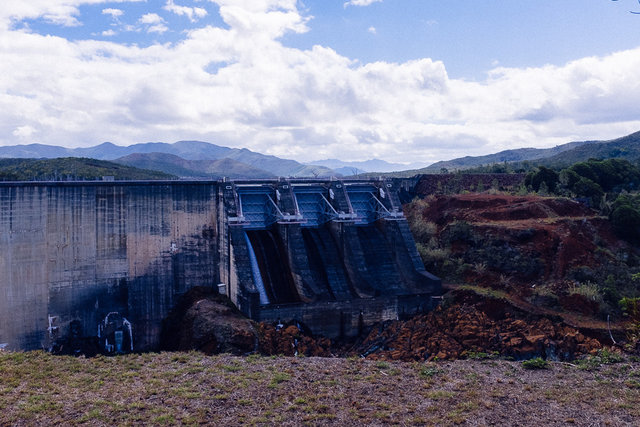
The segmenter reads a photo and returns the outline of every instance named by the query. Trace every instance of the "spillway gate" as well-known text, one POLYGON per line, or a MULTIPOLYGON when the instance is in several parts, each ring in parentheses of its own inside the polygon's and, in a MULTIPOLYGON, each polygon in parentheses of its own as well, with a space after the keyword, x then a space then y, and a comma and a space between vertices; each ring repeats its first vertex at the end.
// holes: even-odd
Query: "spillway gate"
POLYGON ((440 280, 425 271, 408 228, 394 184, 390 181, 341 181, 281 180, 269 182, 240 181, 226 183, 224 192, 237 284, 231 286, 231 295, 242 311, 256 320, 301 320, 314 331, 331 336, 355 335, 364 323, 399 317, 430 309, 433 305, 432 296, 440 295, 440 280))

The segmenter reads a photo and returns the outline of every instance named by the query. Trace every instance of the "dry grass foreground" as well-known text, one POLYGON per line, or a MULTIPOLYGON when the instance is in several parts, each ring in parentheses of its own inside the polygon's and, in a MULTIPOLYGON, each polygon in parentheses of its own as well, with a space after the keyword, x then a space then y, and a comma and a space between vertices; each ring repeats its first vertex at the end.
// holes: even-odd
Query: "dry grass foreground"
POLYGON ((371 361, 358 358, 320 358, 207 356, 200 353, 154 353, 88 359, 48 355, 42 352, 0 353, 0 425, 174 425, 384 425, 567 425, 640 425, 640 363, 607 357, 574 364, 540 362, 546 369, 525 369, 524 363, 489 359, 432 363, 371 361))

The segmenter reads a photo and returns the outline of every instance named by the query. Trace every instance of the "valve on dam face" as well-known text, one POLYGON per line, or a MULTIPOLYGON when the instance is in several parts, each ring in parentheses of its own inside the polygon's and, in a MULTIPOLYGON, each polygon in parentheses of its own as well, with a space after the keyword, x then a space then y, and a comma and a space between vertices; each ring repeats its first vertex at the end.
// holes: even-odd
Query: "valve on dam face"
POLYGON ((98 336, 101 348, 106 354, 121 354, 133 351, 133 345, 132 326, 130 322, 117 312, 110 312, 98 326, 98 336))

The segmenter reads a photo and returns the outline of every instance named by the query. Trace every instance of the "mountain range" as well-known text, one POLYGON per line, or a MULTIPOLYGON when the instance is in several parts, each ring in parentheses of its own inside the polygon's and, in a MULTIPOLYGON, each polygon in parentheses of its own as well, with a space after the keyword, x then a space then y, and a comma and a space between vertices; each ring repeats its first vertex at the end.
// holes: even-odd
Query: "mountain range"
POLYGON ((325 159, 306 163, 310 165, 324 166, 333 170, 344 176, 347 176, 370 172, 390 172, 420 168, 423 164, 416 163, 407 164, 395 163, 391 163, 378 159, 372 159, 364 161, 352 161, 350 162, 337 159, 325 159))
POLYGON ((0 158, 42 158, 81 157, 115 161, 134 167, 158 170, 171 174, 188 177, 203 177, 207 178, 227 176, 237 178, 265 178, 277 176, 294 177, 331 176, 337 174, 328 167, 302 164, 294 160, 282 159, 275 156, 262 154, 246 149, 231 148, 200 141, 179 141, 173 144, 158 142, 141 143, 128 146, 119 146, 109 142, 86 148, 68 148, 39 144, 35 144, 0 147, 0 158), (213 163, 225 159, 229 161, 213 163))
POLYGON ((377 159, 357 162, 349 162, 336 159, 328 159, 303 164, 296 161, 263 154, 246 149, 231 148, 200 141, 180 141, 172 144, 159 142, 140 143, 128 146, 120 146, 107 142, 88 148, 67 148, 49 145, 35 144, 0 147, 0 158, 21 158, 44 159, 71 157, 79 157, 113 161, 119 164, 137 168, 158 171, 180 177, 217 179, 223 177, 234 179, 250 179, 282 177, 309 177, 352 176, 357 174, 361 177, 383 174, 387 176, 411 176, 419 174, 461 171, 481 166, 508 163, 514 165, 526 162, 530 165, 560 168, 591 158, 618 158, 634 161, 640 160, 640 131, 623 137, 607 141, 577 141, 546 149, 526 148, 507 150, 484 156, 468 156, 446 161, 437 162, 425 168, 402 170, 416 165, 392 163, 377 159))
MULTIPOLYGON (((603 141, 577 141, 546 149, 526 148, 507 150, 493 154, 481 156, 467 156, 447 161, 440 161, 424 168, 407 170, 399 172, 385 173, 384 176, 409 177, 421 174, 437 174, 445 171, 449 172, 462 171, 483 166, 508 163, 517 168, 527 162, 531 166, 544 166, 559 169, 593 158, 603 159, 614 158, 624 159, 633 162, 640 161, 640 131, 617 139, 603 141)), ((369 173, 360 176, 370 176, 375 175, 369 173)))

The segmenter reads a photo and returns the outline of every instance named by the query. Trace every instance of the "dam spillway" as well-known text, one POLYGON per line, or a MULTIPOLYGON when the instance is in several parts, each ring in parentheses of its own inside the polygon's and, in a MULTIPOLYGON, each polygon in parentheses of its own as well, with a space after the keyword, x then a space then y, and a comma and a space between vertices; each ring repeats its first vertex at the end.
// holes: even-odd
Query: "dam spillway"
POLYGON ((79 350, 89 342, 104 350, 134 347, 135 351, 157 350, 163 321, 182 295, 193 286, 217 287, 219 283, 225 284, 227 294, 239 309, 254 320, 299 320, 318 333, 333 337, 356 335, 363 325, 428 310, 433 306, 432 296, 440 295, 440 281, 424 271, 392 183, 385 181, 331 181, 289 180, 219 182, 199 181, 0 183, 0 345, 9 349, 26 350, 61 346, 79 350))

